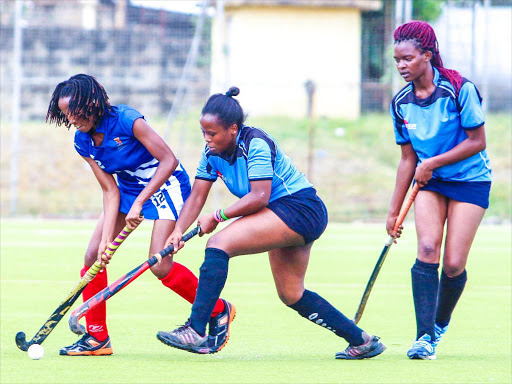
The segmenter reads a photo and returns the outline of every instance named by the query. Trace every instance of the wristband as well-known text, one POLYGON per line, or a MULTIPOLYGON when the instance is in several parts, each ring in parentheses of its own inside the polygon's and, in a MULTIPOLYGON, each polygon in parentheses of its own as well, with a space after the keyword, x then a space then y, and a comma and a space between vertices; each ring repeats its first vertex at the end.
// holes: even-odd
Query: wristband
POLYGON ((220 210, 215 210, 217 211, 214 211, 213 215, 214 219, 218 222, 222 222, 223 220, 221 216, 220 215, 220 210))
POLYGON ((220 217, 224 220, 222 221, 226 221, 230 219, 225 215, 224 210, 225 209, 221 209, 220 212, 220 217))

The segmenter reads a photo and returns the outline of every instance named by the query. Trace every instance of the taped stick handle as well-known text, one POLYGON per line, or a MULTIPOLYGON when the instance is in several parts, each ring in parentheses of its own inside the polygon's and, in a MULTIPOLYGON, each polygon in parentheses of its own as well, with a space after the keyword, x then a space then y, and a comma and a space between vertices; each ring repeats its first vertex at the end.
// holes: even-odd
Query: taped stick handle
MULTIPOLYGON (((112 242, 108 244, 103 254, 106 255, 112 256, 119 247, 133 230, 126 226, 125 226, 118 235, 112 242)), ((100 261, 97 260, 86 272, 83 277, 83 281, 89 283, 95 277, 102 267, 100 261)))

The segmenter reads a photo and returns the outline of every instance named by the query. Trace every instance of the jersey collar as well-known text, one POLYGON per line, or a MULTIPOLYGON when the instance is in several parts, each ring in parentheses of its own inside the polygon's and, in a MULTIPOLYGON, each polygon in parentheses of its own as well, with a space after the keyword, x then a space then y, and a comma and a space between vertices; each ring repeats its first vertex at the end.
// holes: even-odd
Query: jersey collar
POLYGON ((434 85, 438 86, 440 81, 440 75, 439 71, 436 67, 432 67, 434 71, 434 76, 433 81, 434 85))

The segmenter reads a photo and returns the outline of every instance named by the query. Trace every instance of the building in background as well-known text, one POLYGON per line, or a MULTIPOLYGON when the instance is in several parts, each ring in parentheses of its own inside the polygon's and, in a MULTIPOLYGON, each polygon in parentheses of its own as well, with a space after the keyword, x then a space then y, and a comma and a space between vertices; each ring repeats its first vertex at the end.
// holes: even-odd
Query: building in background
MULTIPOLYGON (((195 30, 197 15, 131 5, 128 0, 23 0, 21 63, 13 63, 14 37, 14 1, 0 1, 0 108, 5 119, 12 109, 12 81, 15 66, 21 66, 21 115, 23 119, 39 120, 44 118, 52 91, 58 83, 77 73, 86 73, 97 77, 106 88, 114 104, 129 104, 150 116, 168 114, 175 97, 179 81, 188 55, 195 30)), ((187 85, 196 102, 203 102, 209 93, 210 63, 209 23, 207 24, 199 50, 199 57, 187 85)))
POLYGON ((316 84, 315 102, 315 115, 330 117, 359 118, 361 108, 360 96, 361 84, 361 24, 362 12, 382 10, 382 1, 352 0, 279 0, 271 2, 263 0, 217 0, 217 11, 225 13, 214 18, 212 29, 212 61, 211 76, 212 92, 225 91, 231 84, 241 87, 240 99, 252 115, 283 115, 297 117, 305 117, 307 97, 304 85, 309 79, 316 84))
POLYGON ((490 111, 510 111, 512 107, 512 1, 491 1, 487 0, 482 3, 474 2, 467 6, 459 6, 455 3, 448 3, 444 4, 442 13, 438 20, 433 24, 439 41, 440 50, 445 66, 459 71, 462 75, 475 83, 484 99, 484 107, 490 111))

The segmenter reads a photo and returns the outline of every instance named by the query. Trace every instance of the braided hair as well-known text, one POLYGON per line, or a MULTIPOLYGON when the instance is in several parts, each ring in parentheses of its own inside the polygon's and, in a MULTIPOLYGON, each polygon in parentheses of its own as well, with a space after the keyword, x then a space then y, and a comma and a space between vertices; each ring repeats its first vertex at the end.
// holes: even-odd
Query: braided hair
POLYGON ((70 115, 85 119, 93 117, 95 123, 94 127, 101 121, 105 113, 110 113, 112 110, 107 93, 101 84, 92 76, 84 74, 77 74, 58 84, 53 93, 46 116, 46 122, 54 123, 58 126, 63 124, 69 129, 71 125, 66 115, 60 109, 58 105, 59 99, 66 97, 70 97, 68 111, 70 115))
POLYGON ((457 95, 462 85, 462 77, 459 72, 454 70, 445 68, 439 51, 438 42, 434 30, 428 23, 421 21, 411 21, 396 28, 393 35, 395 45, 403 41, 412 41, 422 53, 429 51, 432 53, 431 65, 439 70, 440 74, 447 78, 447 79, 454 87, 457 95))
POLYGON ((208 99, 201 112, 202 115, 209 114, 216 116, 220 124, 226 129, 232 125, 237 123, 238 129, 241 129, 246 117, 244 114, 243 110, 238 101, 232 97, 239 95, 240 91, 238 87, 230 87, 228 91, 224 94, 218 93, 213 95, 208 99))

